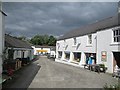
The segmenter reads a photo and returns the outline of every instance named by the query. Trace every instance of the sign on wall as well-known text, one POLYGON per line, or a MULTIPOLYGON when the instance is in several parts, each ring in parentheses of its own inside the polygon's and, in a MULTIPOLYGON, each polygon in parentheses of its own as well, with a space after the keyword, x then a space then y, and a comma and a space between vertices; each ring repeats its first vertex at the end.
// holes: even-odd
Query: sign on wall
POLYGON ((107 61, 107 52, 106 51, 102 51, 101 54, 101 61, 107 61))

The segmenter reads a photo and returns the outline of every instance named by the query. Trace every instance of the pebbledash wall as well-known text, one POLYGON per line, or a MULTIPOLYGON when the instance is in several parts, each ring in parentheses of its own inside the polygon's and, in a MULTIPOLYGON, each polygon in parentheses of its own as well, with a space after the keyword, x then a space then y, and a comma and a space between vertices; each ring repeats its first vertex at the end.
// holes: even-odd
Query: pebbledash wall
MULTIPOLYGON (((56 57, 55 61, 59 62, 76 66, 81 67, 83 67, 83 63, 84 65, 86 62, 86 54, 95 54, 96 60, 96 64, 105 64, 105 65, 107 68, 107 72, 112 73, 117 62, 118 66, 120 65, 120 30, 120 23, 119 16, 120 18, 120 13, 118 10, 118 12, 115 16, 107 18, 92 24, 88 25, 85 26, 80 28, 81 29, 71 31, 59 38, 57 42, 56 43, 56 57), (80 53, 80 61, 78 62, 77 63, 74 59, 74 52, 76 52, 80 53), (70 54, 69 58, 66 59, 65 56, 66 58, 65 53, 67 52, 69 56, 70 54), (91 44, 89 44, 90 37, 89 39, 90 34, 91 36, 91 44), (118 53, 115 55, 113 54, 118 53)), ((119 8, 117 9, 119 10, 119 8)))

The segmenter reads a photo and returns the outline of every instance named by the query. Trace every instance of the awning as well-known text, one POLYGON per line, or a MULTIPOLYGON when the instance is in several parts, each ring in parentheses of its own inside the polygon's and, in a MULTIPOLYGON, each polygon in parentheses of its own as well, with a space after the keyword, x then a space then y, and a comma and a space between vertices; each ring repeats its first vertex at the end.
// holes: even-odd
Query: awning
POLYGON ((37 52, 47 52, 47 50, 37 50, 37 52))

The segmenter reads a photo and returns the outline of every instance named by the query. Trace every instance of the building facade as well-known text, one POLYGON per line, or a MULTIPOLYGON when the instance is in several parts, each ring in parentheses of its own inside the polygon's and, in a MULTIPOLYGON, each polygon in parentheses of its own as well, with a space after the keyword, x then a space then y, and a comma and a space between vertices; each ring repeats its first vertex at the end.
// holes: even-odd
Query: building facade
POLYGON ((107 72, 112 73, 113 73, 114 69, 114 68, 117 64, 120 68, 120 25, 119 14, 120 12, 118 10, 118 14, 115 15, 115 16, 104 19, 100 21, 96 22, 95 23, 84 26, 76 30, 71 31, 67 33, 58 39, 57 43, 56 44, 56 57, 55 61, 64 63, 80 67, 84 66, 82 65, 85 64, 104 64, 107 68, 107 72))
POLYGON ((32 47, 34 51, 34 55, 48 55, 46 54, 54 55, 54 57, 56 53, 55 52, 55 46, 46 46, 34 45, 36 46, 32 46, 32 47))
POLYGON ((18 39, 14 37, 9 35, 5 35, 5 41, 6 55, 6 59, 9 59, 14 60, 18 58, 21 59, 26 59, 24 58, 28 59, 27 58, 30 60, 34 59, 33 58, 33 50, 31 46, 28 42, 21 40, 18 39))
POLYGON ((2 3, 0 1, 0 75, 1 77, 2 69, 2 65, 3 61, 2 63, 3 59, 2 56, 3 58, 4 45, 4 22, 5 16, 7 16, 2 10, 2 3))

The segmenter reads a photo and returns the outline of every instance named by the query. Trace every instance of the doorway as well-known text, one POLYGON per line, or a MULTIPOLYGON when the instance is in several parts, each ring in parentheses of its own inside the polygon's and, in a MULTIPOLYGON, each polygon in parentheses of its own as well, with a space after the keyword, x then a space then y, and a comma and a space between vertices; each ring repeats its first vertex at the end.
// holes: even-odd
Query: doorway
POLYGON ((113 52, 114 59, 113 60, 113 67, 115 67, 117 65, 120 69, 120 52, 113 52))

